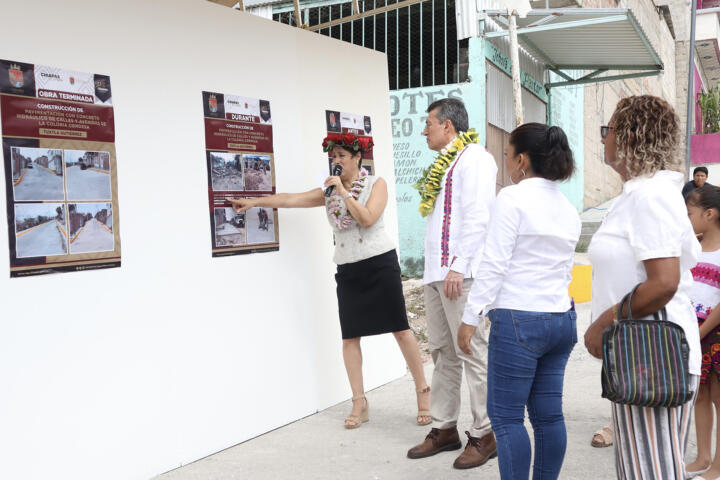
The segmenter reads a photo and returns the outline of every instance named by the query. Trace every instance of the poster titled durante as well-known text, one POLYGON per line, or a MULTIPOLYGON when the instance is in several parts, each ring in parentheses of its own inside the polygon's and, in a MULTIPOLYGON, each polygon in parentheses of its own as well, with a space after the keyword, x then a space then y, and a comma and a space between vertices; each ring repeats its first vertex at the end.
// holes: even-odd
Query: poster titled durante
POLYGON ((279 250, 278 210, 256 207, 238 214, 230 206, 228 198, 267 196, 275 193, 275 180, 271 110, 269 101, 212 92, 202 92, 205 121, 206 153, 211 224, 212 250, 213 257, 279 250))
MULTIPOLYGON (((331 110, 325 110, 325 116, 326 126, 328 134, 341 134, 350 133, 359 137, 367 137, 372 136, 372 124, 370 116, 349 113, 331 110)), ((371 175, 375 175, 375 171, 372 148, 363 155, 362 167, 371 175)), ((329 153, 329 171, 332 172, 332 157, 329 153)))
POLYGON ((9 232, 10 274, 14 277, 58 272, 120 267, 120 246, 114 123, 111 85, 109 76, 0 59, 0 121, 5 172, 9 232))

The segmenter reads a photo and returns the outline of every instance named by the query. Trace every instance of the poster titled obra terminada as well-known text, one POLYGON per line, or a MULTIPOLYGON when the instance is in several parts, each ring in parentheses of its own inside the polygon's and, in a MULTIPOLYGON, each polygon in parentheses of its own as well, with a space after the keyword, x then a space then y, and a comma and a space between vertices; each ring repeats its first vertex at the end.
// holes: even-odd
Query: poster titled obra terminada
POLYGON ((120 247, 114 121, 110 76, 0 59, 0 123, 5 170, 11 277, 115 267, 120 267, 120 247))

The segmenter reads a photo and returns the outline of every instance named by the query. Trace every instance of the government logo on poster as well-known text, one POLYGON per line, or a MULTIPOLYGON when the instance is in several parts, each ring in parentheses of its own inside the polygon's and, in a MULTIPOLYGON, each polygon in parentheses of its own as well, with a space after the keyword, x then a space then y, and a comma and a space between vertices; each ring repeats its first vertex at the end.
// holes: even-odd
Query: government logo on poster
POLYGON ((9 78, 11 85, 16 88, 22 88, 24 84, 24 79, 22 70, 20 66, 16 64, 11 64, 9 70, 8 69, 9 78))
POLYGON ((103 103, 108 102, 112 95, 111 91, 110 80, 109 76, 103 75, 95 74, 93 83, 94 83, 95 96, 103 103))
POLYGON ((261 100, 259 101, 260 111, 260 116, 263 121, 267 123, 270 120, 271 116, 269 101, 261 100))
POLYGON ((210 112, 215 113, 217 113, 218 109, 217 103, 217 99, 215 95, 211 94, 209 97, 208 103, 210 111, 210 112))

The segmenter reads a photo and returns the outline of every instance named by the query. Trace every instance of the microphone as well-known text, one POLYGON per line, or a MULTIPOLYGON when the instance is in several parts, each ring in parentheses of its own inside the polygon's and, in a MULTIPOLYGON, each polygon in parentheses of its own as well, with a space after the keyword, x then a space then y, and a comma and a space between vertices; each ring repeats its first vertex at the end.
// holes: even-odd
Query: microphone
MULTIPOLYGON (((338 164, 333 167, 332 174, 332 176, 337 176, 341 175, 343 169, 341 165, 338 164)), ((324 193, 325 197, 329 197, 332 193, 334 189, 334 185, 332 185, 326 188, 324 193)))

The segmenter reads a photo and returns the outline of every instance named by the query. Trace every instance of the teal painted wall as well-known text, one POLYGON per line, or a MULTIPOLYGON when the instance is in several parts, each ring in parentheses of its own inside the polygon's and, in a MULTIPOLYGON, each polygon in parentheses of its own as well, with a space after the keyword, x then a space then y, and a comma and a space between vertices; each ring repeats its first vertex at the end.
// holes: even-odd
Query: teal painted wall
POLYGON ((396 196, 398 211, 399 249, 401 267, 403 274, 412 277, 421 277, 424 269, 424 241, 427 220, 418 213, 419 199, 417 191, 411 187, 420 176, 423 170, 435 160, 435 153, 428 148, 422 132, 424 128, 427 107, 434 101, 444 97, 458 98, 464 102, 468 111, 470 126, 478 131, 481 143, 485 143, 485 64, 482 38, 472 38, 470 42, 469 49, 470 61, 469 82, 447 85, 426 87, 393 91, 390 95, 396 184, 396 196))
MULTIPOLYGON (((550 125, 558 126, 565 131, 576 165, 576 171, 571 179, 560 184, 560 189, 580 213, 583 209, 584 187, 584 87, 580 85, 568 87, 558 87, 550 89, 550 125)), ((550 82, 563 81, 564 79, 550 71, 550 82)), ((569 72, 572 77, 573 72, 569 72)))
MULTIPOLYGON (((435 153, 428 149, 423 132, 427 106, 437 99, 447 97, 459 98, 464 101, 469 114, 470 126, 476 129, 480 135, 480 143, 485 144, 486 126, 486 84, 485 79, 486 41, 482 38, 470 38, 469 43, 470 64, 469 81, 464 83, 393 91, 390 95, 397 199, 399 236, 398 243, 401 267, 403 274, 410 277, 422 277, 424 263, 424 244, 426 221, 418 212, 419 198, 416 190, 412 188, 424 169, 434 161, 435 153)), ((582 86, 553 88, 550 93, 550 124, 560 126, 566 133, 576 161, 576 173, 570 180, 561 184, 561 190, 580 212, 583 207, 584 171, 584 90, 582 86)), ((495 53, 490 60, 497 65, 503 61, 502 54, 495 53)), ((533 78, 523 78, 525 86, 532 88, 533 78)), ((558 77, 551 72, 551 81, 556 81, 558 77)))

